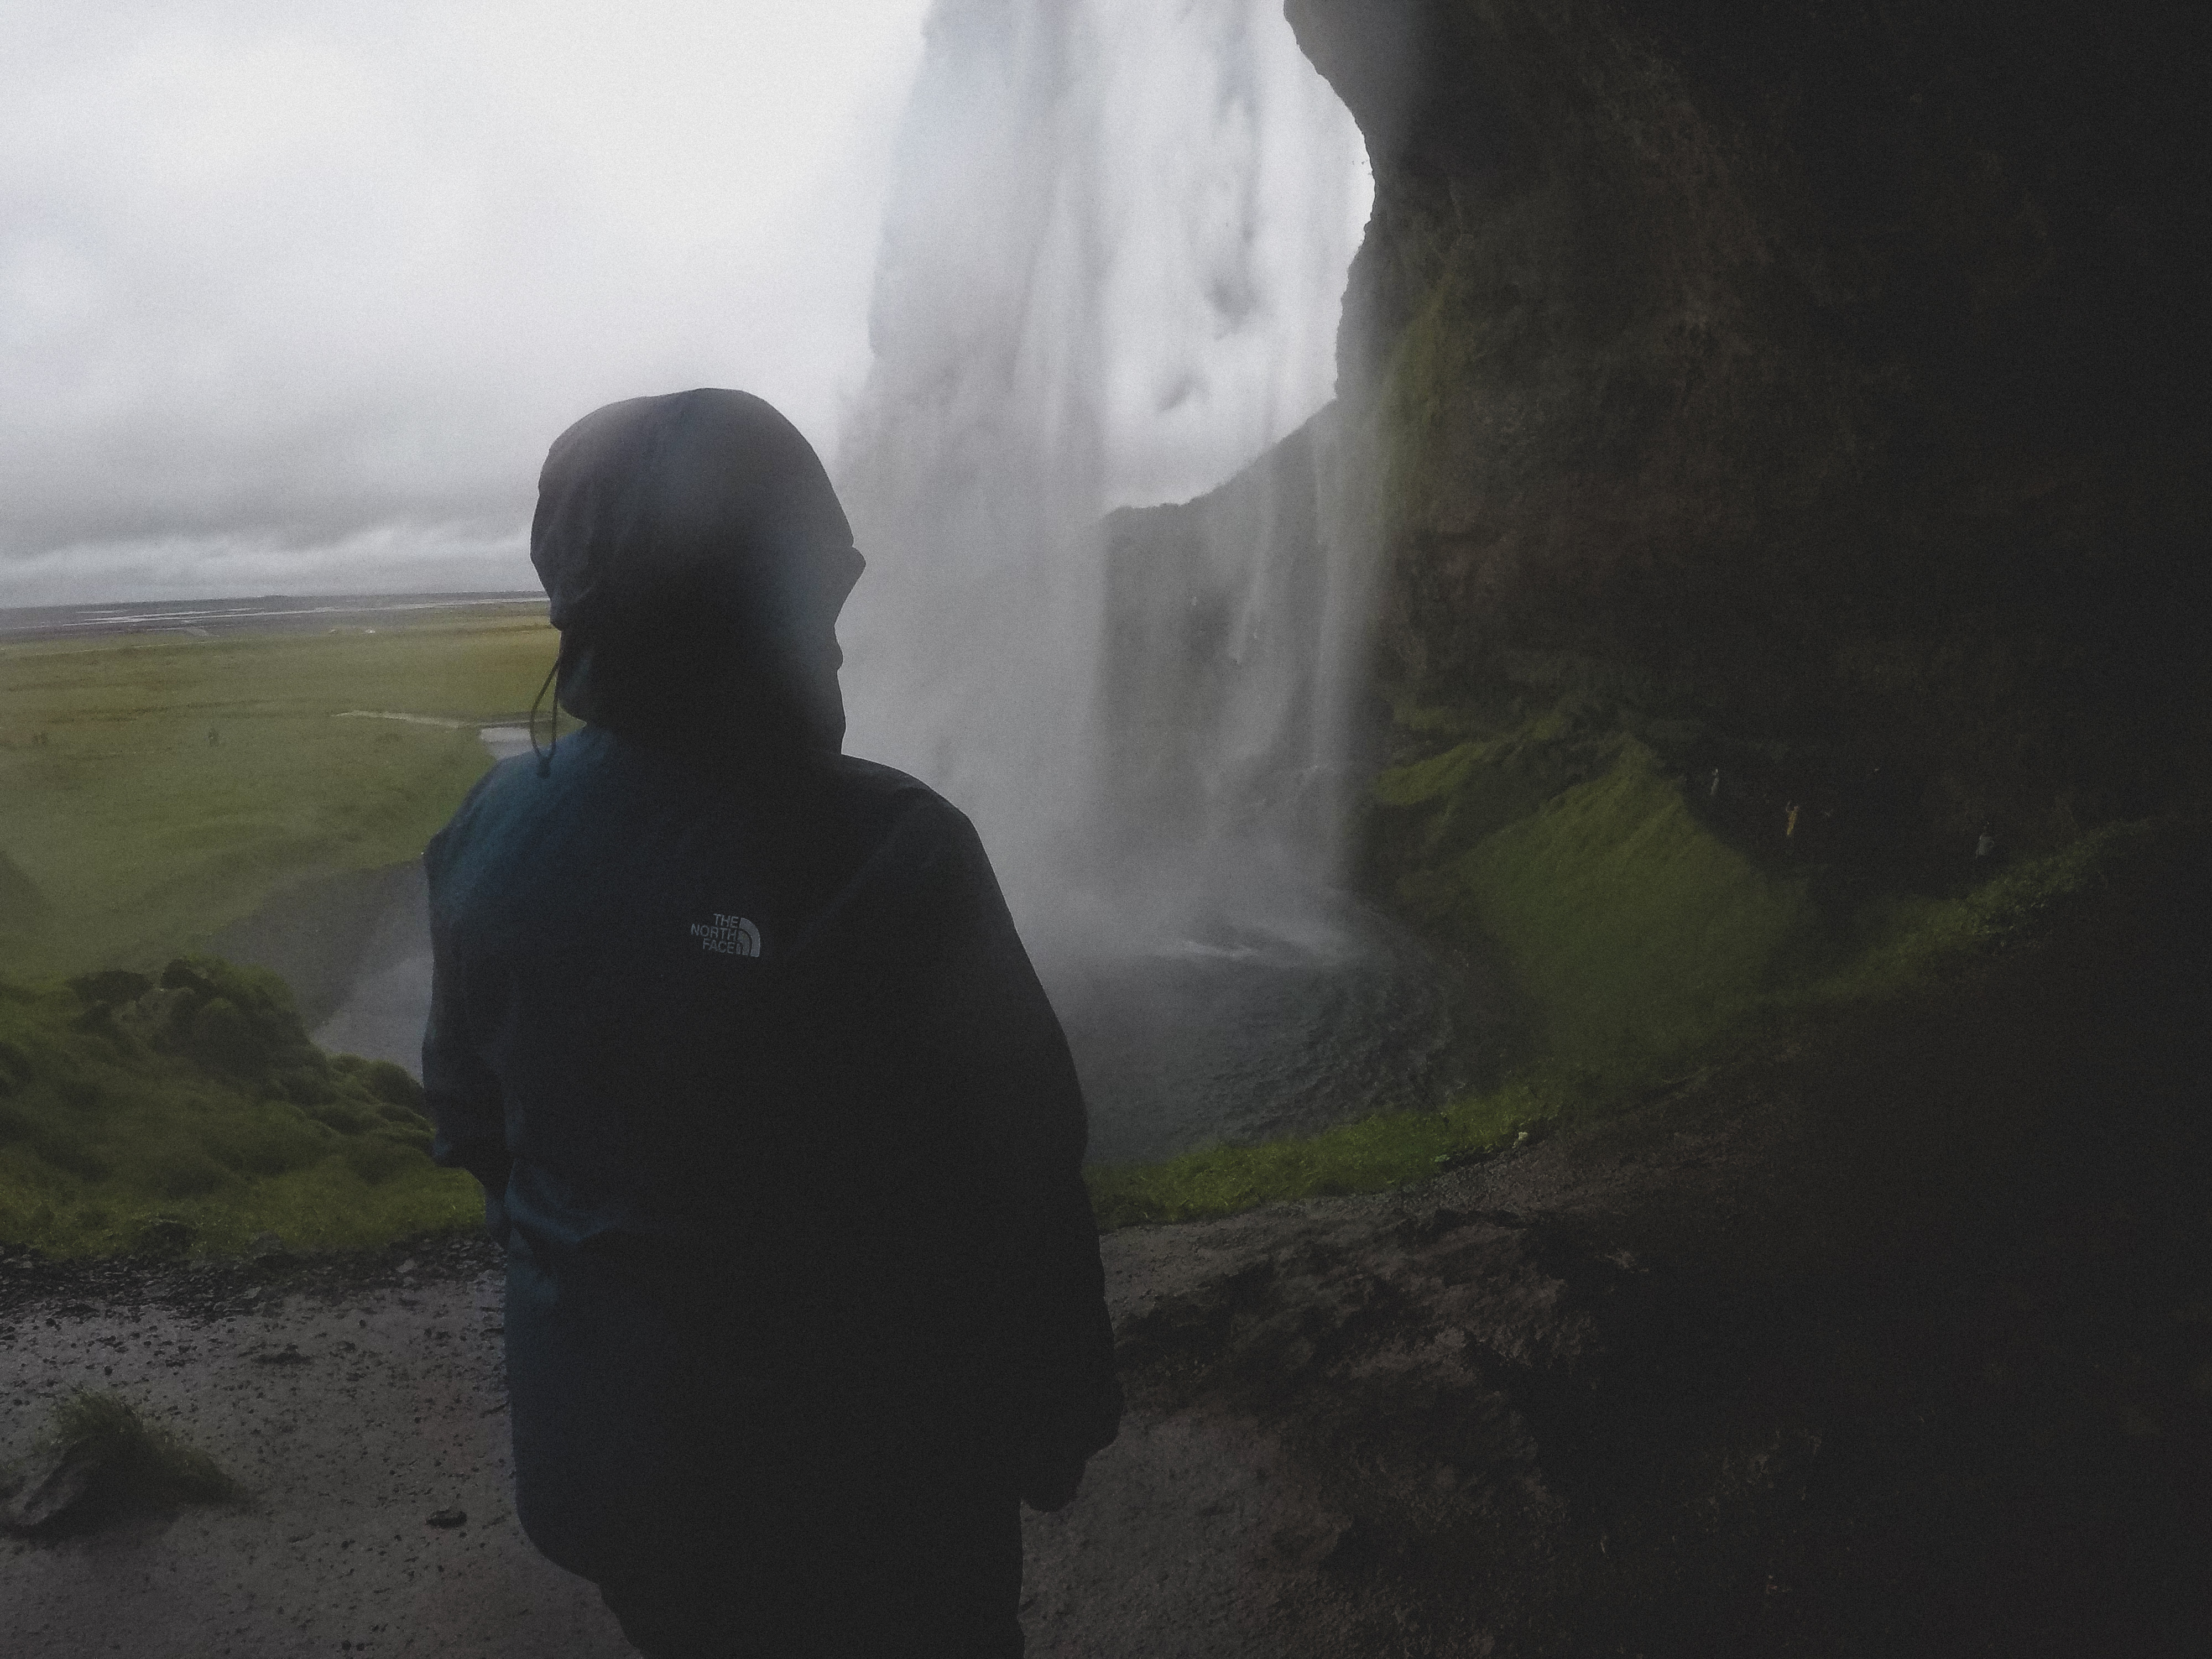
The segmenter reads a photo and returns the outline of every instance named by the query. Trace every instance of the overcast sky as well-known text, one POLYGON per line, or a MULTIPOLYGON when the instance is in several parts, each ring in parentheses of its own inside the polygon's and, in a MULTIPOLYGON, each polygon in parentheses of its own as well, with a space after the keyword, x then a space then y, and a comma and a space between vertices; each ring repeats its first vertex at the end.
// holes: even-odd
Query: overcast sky
POLYGON ((360 0, 346 5, 227 0, 131 5, 97 0, 0 0, 0 605, 211 594, 534 585, 521 538, 545 445, 570 420, 611 398, 704 384, 750 388, 782 407, 828 456, 867 368, 866 312, 894 129, 919 57, 925 0, 360 0))

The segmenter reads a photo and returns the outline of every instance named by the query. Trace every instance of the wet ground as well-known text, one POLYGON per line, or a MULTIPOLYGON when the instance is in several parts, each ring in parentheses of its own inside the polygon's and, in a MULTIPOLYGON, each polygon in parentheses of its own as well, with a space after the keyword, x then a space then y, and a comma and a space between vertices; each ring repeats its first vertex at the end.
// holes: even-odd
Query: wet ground
MULTIPOLYGON (((500 1346, 500 1261, 489 1245, 449 1240, 307 1265, 71 1268, 19 1259, 0 1265, 0 1325, 10 1364, 3 1456, 21 1455, 47 1408, 75 1386, 109 1389, 213 1456, 247 1489, 242 1504, 128 1516, 97 1529, 8 1545, 0 1649, 16 1659, 119 1653, 148 1658, 430 1652, 620 1656, 631 1651, 592 1588, 535 1554, 512 1516, 500 1346)), ((1139 1407, 1090 1468, 1077 1503, 1051 1516, 1025 1512, 1024 1622, 1033 1655, 1145 1655, 1146 1659, 1257 1659, 1286 1653, 1359 1653, 1352 1601, 1309 1569, 1343 1525, 1274 1431, 1236 1414, 1139 1407)), ((1152 1230, 1108 1240, 1115 1307, 1122 1315, 1177 1294, 1176 1242, 1152 1230)))
MULTIPOLYGON (((2212 988, 2201 943, 2212 909, 2199 876, 2063 945, 2013 952, 1911 1008, 1863 1013, 1668 1089, 1624 1115, 1396 1193, 1279 1206, 1217 1222, 1115 1232, 1103 1249, 1129 1416, 1066 1510, 1024 1517, 1028 1651, 1055 1659, 1342 1659, 1408 1656, 2202 1656, 2212 1611, 2212 988)), ((0 1265, 5 1453, 17 1453, 58 1392, 79 1382, 113 1388, 214 1454, 248 1485, 247 1507, 131 1519, 85 1536, 1 1546, 0 1650, 13 1659, 443 1650, 533 1656, 623 1651, 590 1589, 535 1558, 507 1512, 494 1258, 465 1242, 425 1252, 262 1271, 0 1265)))

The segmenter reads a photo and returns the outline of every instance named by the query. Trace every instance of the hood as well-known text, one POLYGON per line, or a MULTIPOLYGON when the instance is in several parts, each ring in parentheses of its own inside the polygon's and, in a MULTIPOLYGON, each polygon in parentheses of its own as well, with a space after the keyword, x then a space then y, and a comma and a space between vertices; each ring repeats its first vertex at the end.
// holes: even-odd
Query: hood
POLYGON ((827 474, 808 441, 766 401, 738 391, 701 389, 612 404, 581 419, 554 441, 541 474, 531 552, 562 636, 556 697, 577 718, 641 737, 836 750, 843 733, 835 620, 864 565, 827 474))

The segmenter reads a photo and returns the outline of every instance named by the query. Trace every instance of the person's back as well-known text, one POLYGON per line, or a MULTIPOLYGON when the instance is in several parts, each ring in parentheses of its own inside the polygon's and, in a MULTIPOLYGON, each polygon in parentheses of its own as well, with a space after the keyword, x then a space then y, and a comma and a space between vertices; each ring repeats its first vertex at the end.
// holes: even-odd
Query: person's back
POLYGON ((443 1160, 476 1171, 510 1255, 507 1334, 520 1518, 553 1559, 600 1583, 634 1641, 649 1653, 1019 1653, 1018 1492, 1054 1508, 1119 1416, 1093 1222, 1080 1178, 1085 1113, 1064 1043, 967 820, 918 781, 837 753, 833 617, 859 567, 811 449, 757 399, 706 392, 613 406, 571 430, 549 459, 532 545, 563 633, 561 701, 592 723, 550 757, 496 767, 428 850, 437 979, 423 1064, 443 1160))

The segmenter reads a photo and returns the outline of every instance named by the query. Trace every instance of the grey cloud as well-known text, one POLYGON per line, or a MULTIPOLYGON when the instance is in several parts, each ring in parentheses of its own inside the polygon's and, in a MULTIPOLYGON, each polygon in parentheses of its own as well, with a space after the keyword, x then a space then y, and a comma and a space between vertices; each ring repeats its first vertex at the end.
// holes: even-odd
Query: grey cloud
POLYGON ((895 116, 918 45, 924 0, 873 0, 832 8, 647 3, 630 8, 477 0, 368 9, 253 5, 35 7, 0 10, 10 45, 0 76, 0 605, 42 599, 110 596, 147 579, 174 592, 225 574, 280 568, 322 590, 422 582, 444 555, 464 581, 525 524, 544 444, 577 415, 611 398, 699 384, 741 385, 771 398, 830 450, 841 406, 866 371, 866 301, 895 116))

